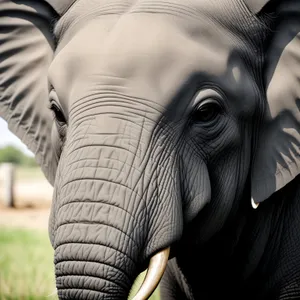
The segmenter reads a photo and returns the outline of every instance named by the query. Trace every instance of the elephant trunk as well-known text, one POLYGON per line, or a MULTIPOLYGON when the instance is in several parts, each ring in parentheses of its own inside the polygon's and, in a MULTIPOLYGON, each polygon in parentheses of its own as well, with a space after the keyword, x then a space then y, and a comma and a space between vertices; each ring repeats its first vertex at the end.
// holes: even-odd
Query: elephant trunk
MULTIPOLYGON (((167 249, 178 237, 179 230, 174 223, 174 215, 178 216, 181 212, 181 208, 170 203, 176 200, 173 181, 175 177, 159 171, 160 167, 150 156, 153 152, 152 134, 149 128, 137 126, 141 121, 133 122, 112 117, 82 119, 80 126, 70 125, 70 133, 71 139, 67 139, 57 177, 52 216, 52 228, 50 225, 50 234, 55 251, 55 261, 56 279, 58 294, 61 299, 122 299, 126 298, 137 275, 148 266, 151 256, 156 261, 156 268, 161 277, 167 261, 168 250, 156 256, 162 249, 167 249), (166 183, 163 187, 164 201, 158 183, 161 179, 166 183)), ((146 288, 142 288, 136 299, 145 299, 160 279, 149 271, 149 276, 145 283, 146 288)), ((164 163, 171 159, 170 154, 164 163)))

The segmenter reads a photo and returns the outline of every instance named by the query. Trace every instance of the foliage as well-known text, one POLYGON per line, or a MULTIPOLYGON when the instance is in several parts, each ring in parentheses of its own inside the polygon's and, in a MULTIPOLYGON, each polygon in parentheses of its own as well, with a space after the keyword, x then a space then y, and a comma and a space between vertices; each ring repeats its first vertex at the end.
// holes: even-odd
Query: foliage
POLYGON ((17 165, 27 166, 28 167, 36 167, 37 165, 34 158, 26 155, 20 150, 13 146, 7 146, 5 147, 0 149, 0 164, 3 163, 13 163, 17 165))
MULTIPOLYGON (((43 231, 23 229, 13 229, 4 227, 0 227, 0 300, 15 300, 20 299, 29 300, 45 299, 54 300, 59 299, 53 293, 55 290, 54 267, 53 262, 53 250, 50 244, 47 232, 43 231)), ((132 294, 129 299, 136 293, 142 281, 145 274, 141 274, 135 283, 132 290, 132 294)), ((158 290, 150 299, 153 300, 159 300, 158 290)))
POLYGON ((53 255, 53 251, 48 238, 47 232, 19 229, 9 229, 1 226, 0 231, 0 299, 22 299, 26 300, 33 299, 47 299, 52 300, 57 298, 51 296, 47 298, 45 297, 52 294, 55 289, 54 276, 53 255))

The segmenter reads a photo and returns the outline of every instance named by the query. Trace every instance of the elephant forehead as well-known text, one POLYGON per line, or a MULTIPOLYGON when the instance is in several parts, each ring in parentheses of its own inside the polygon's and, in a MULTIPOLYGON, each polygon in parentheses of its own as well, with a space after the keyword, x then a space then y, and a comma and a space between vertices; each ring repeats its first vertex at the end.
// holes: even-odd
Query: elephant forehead
MULTIPOLYGON (((247 21, 255 24, 255 18, 248 9, 243 0, 225 0, 221 1, 217 0, 141 0, 138 1, 134 0, 81 0, 75 2, 67 14, 65 14, 57 24, 55 32, 59 39, 71 27, 76 23, 84 24, 93 17, 97 17, 114 14, 121 16, 130 13, 143 13, 166 14, 185 18, 201 20, 205 17, 208 17, 216 22, 222 23, 228 27, 239 27, 239 31, 247 31, 250 27, 244 26, 247 21)), ((50 2, 54 0, 47 0, 50 2)))
POLYGON ((241 83, 242 61, 235 52, 242 51, 236 47, 237 44, 222 27, 213 26, 205 20, 195 22, 172 16, 135 13, 137 14, 129 14, 117 19, 112 15, 90 21, 86 26, 75 35, 56 57, 51 67, 50 76, 62 86, 70 86, 76 97, 65 97, 74 101, 79 99, 98 89, 126 90, 126 95, 150 99, 164 106, 168 105, 181 88, 196 74, 203 82, 212 82, 225 88, 234 89, 236 94, 241 83), (61 78, 57 81, 58 73, 61 78))

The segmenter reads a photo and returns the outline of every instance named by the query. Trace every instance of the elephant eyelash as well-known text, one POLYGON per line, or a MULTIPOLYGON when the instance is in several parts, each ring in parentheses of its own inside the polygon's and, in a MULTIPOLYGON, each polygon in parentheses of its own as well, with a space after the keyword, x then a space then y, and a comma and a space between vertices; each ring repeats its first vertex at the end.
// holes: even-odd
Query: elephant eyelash
MULTIPOLYGON (((196 123, 203 124, 214 122, 214 121, 218 116, 222 114, 222 105, 220 105, 219 101, 213 99, 209 99, 206 101, 204 101, 200 104, 196 106, 193 110, 191 115, 191 119, 192 123, 196 123), (207 120, 203 119, 201 121, 201 113, 205 112, 206 109, 211 115, 207 120), (210 109, 214 109, 209 112, 209 107, 210 109)), ((205 118, 205 113, 204 116, 205 118)))
POLYGON ((50 110, 52 111, 56 121, 61 125, 61 126, 67 124, 66 119, 62 111, 59 107, 58 105, 53 102, 50 102, 49 107, 50 110))

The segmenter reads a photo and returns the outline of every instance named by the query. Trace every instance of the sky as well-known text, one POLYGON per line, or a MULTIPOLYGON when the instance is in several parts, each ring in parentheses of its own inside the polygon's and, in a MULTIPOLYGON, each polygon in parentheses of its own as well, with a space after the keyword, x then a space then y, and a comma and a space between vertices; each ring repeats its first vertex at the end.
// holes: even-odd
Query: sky
POLYGON ((20 139, 14 135, 11 131, 9 131, 6 121, 4 121, 0 116, 0 148, 2 148, 8 145, 12 145, 16 147, 22 151, 26 154, 30 156, 33 156, 33 153, 30 151, 29 150, 24 143, 22 143, 20 139))

